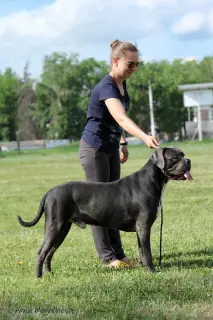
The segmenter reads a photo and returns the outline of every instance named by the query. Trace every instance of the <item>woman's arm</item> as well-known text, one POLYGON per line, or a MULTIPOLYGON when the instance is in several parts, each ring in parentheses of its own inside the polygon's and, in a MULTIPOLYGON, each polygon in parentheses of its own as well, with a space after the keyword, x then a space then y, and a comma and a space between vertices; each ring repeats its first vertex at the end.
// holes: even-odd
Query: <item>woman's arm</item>
POLYGON ((130 134, 138 138, 143 141, 148 147, 153 148, 157 148, 159 145, 155 137, 147 135, 128 117, 124 108, 122 104, 119 99, 114 98, 110 98, 105 100, 105 103, 108 109, 112 116, 120 126, 130 134))
POLYGON ((121 136, 120 143, 125 143, 126 142, 126 138, 124 130, 121 136))

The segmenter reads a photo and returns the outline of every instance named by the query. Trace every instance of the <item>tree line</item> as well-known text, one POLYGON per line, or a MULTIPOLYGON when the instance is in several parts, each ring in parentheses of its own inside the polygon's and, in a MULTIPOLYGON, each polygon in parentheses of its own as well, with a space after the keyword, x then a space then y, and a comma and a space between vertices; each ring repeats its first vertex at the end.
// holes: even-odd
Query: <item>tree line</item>
MULTIPOLYGON (((74 53, 68 54, 55 52, 44 58, 43 68, 39 79, 33 79, 30 74, 28 61, 23 71, 23 76, 18 76, 11 68, 7 68, 4 73, 0 72, 0 141, 28 140, 37 139, 79 139, 85 123, 88 104, 90 95, 94 87, 110 70, 110 66, 104 61, 97 61, 92 58, 80 60, 78 54, 74 53)), ((155 116, 156 131, 160 134, 165 132, 172 139, 177 132, 181 136, 187 120, 187 111, 183 104, 183 95, 178 89, 179 84, 207 82, 213 82, 213 56, 207 56, 201 60, 186 61, 177 59, 170 62, 165 60, 143 63, 139 66, 137 71, 127 82, 128 90, 131 100, 129 115, 146 133, 150 132, 150 122, 148 88, 148 81, 152 82, 154 112, 155 116)))

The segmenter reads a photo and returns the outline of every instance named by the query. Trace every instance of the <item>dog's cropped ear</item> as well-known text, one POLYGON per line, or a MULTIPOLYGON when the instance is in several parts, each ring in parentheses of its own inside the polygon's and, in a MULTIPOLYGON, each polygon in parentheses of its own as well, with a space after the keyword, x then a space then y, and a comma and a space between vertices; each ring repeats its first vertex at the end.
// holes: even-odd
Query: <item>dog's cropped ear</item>
POLYGON ((151 158, 154 164, 155 164, 162 170, 164 169, 165 165, 164 157, 164 153, 166 148, 158 148, 158 150, 157 148, 153 154, 152 154, 151 158))

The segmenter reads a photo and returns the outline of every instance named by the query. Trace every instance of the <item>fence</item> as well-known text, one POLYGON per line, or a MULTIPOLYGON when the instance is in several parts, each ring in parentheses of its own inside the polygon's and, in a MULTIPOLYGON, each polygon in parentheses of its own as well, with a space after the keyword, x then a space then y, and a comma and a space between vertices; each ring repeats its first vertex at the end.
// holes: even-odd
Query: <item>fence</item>
MULTIPOLYGON (((63 145, 68 145, 70 144, 70 140, 68 139, 64 139, 62 140, 37 140, 21 141, 19 142, 19 146, 20 150, 32 150, 44 148, 48 148, 48 149, 63 145)), ((18 150, 18 143, 15 141, 6 142, 2 141, 1 143, 0 141, 0 147, 1 151, 13 151, 18 150)))

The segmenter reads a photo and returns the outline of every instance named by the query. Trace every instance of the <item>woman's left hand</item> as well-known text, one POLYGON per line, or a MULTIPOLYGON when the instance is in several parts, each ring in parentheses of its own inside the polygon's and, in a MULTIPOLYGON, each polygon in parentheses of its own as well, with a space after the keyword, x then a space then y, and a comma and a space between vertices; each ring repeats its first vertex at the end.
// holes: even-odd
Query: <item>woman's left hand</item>
POLYGON ((122 164, 126 162, 128 158, 129 155, 128 148, 127 146, 122 146, 120 150, 120 161, 122 164))

